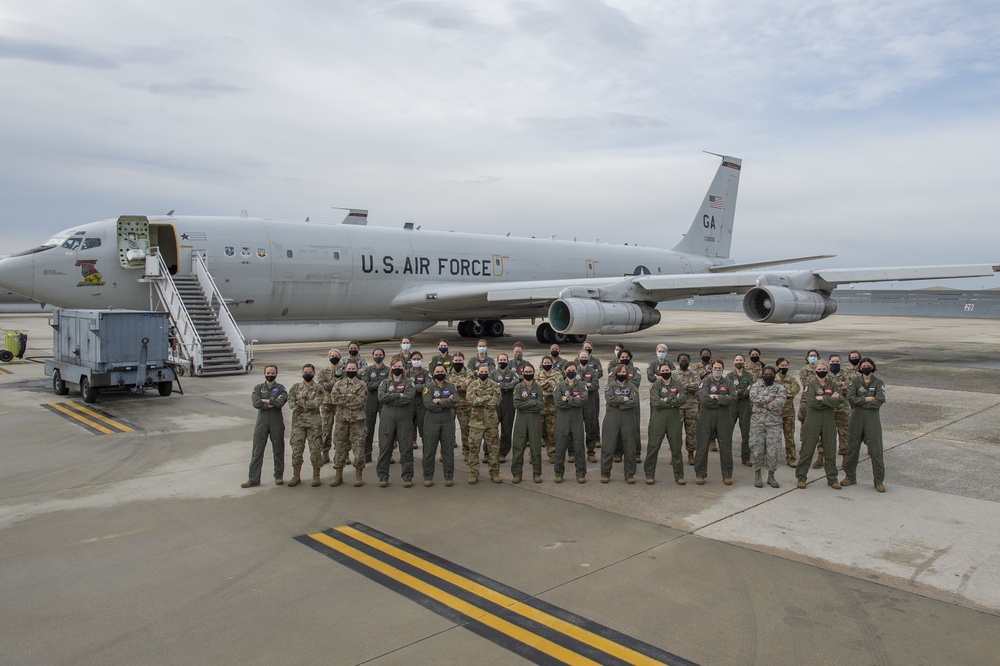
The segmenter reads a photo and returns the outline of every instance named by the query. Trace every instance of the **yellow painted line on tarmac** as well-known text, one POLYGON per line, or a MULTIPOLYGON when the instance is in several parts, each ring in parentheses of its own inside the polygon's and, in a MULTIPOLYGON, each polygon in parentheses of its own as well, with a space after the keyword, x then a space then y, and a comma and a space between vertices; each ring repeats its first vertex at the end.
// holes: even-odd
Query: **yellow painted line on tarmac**
POLYGON ((73 402, 42 404, 45 408, 75 423, 84 427, 95 434, 117 434, 135 432, 138 428, 115 419, 106 414, 73 402))

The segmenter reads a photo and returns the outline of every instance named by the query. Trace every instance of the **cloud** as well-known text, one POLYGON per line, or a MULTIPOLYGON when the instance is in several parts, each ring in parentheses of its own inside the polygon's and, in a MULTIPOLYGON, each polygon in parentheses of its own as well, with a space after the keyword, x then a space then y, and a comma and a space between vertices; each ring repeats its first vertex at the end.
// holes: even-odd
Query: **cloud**
POLYGON ((0 59, 20 60, 58 66, 94 69, 116 69, 121 65, 113 58, 91 49, 33 41, 23 40, 8 37, 0 36, 0 59))

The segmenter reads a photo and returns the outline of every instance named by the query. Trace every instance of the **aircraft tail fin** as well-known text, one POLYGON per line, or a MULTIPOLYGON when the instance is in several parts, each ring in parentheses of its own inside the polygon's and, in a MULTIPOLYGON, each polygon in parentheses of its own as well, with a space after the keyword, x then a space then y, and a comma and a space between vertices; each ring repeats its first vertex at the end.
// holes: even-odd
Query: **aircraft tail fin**
POLYGON ((715 258, 729 258, 731 245, 735 211, 741 166, 741 159, 729 156, 717 155, 723 159, 715 176, 688 231, 672 251, 715 258))

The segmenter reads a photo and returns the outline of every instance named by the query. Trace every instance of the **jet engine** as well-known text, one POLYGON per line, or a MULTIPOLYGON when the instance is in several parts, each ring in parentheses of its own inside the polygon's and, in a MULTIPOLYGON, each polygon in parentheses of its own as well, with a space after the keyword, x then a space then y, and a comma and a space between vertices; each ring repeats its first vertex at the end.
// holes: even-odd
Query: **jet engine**
POLYGON ((835 313, 837 309, 837 303, 827 295, 820 292, 800 290, 777 286, 758 286, 747 291, 743 300, 743 310, 747 317, 756 322, 779 323, 807 323, 819 321, 835 313))
POLYGON ((548 315, 550 324, 557 333, 575 335, 628 333, 646 329, 659 323, 661 315, 656 309, 644 304, 629 302, 608 302, 584 298, 563 298, 555 301, 550 305, 548 315))

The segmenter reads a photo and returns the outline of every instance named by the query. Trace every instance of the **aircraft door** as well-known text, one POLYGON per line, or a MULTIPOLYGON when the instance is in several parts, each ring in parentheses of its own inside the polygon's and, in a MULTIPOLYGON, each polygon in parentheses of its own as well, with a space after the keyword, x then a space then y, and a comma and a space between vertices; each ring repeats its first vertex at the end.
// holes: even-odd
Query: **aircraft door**
MULTIPOLYGON (((149 241, 150 247, 156 247, 168 268, 171 275, 176 274, 178 270, 178 248, 176 231, 172 225, 153 223, 149 225, 149 241)), ((188 273, 190 271, 190 253, 187 258, 188 273)))
POLYGON ((586 277, 589 278, 598 277, 598 267, 599 261, 592 259, 586 259, 586 277))
POLYGON ((122 268, 129 269, 145 268, 145 259, 149 251, 150 243, 148 218, 144 216, 123 216, 118 217, 116 228, 117 244, 119 258, 122 268))

